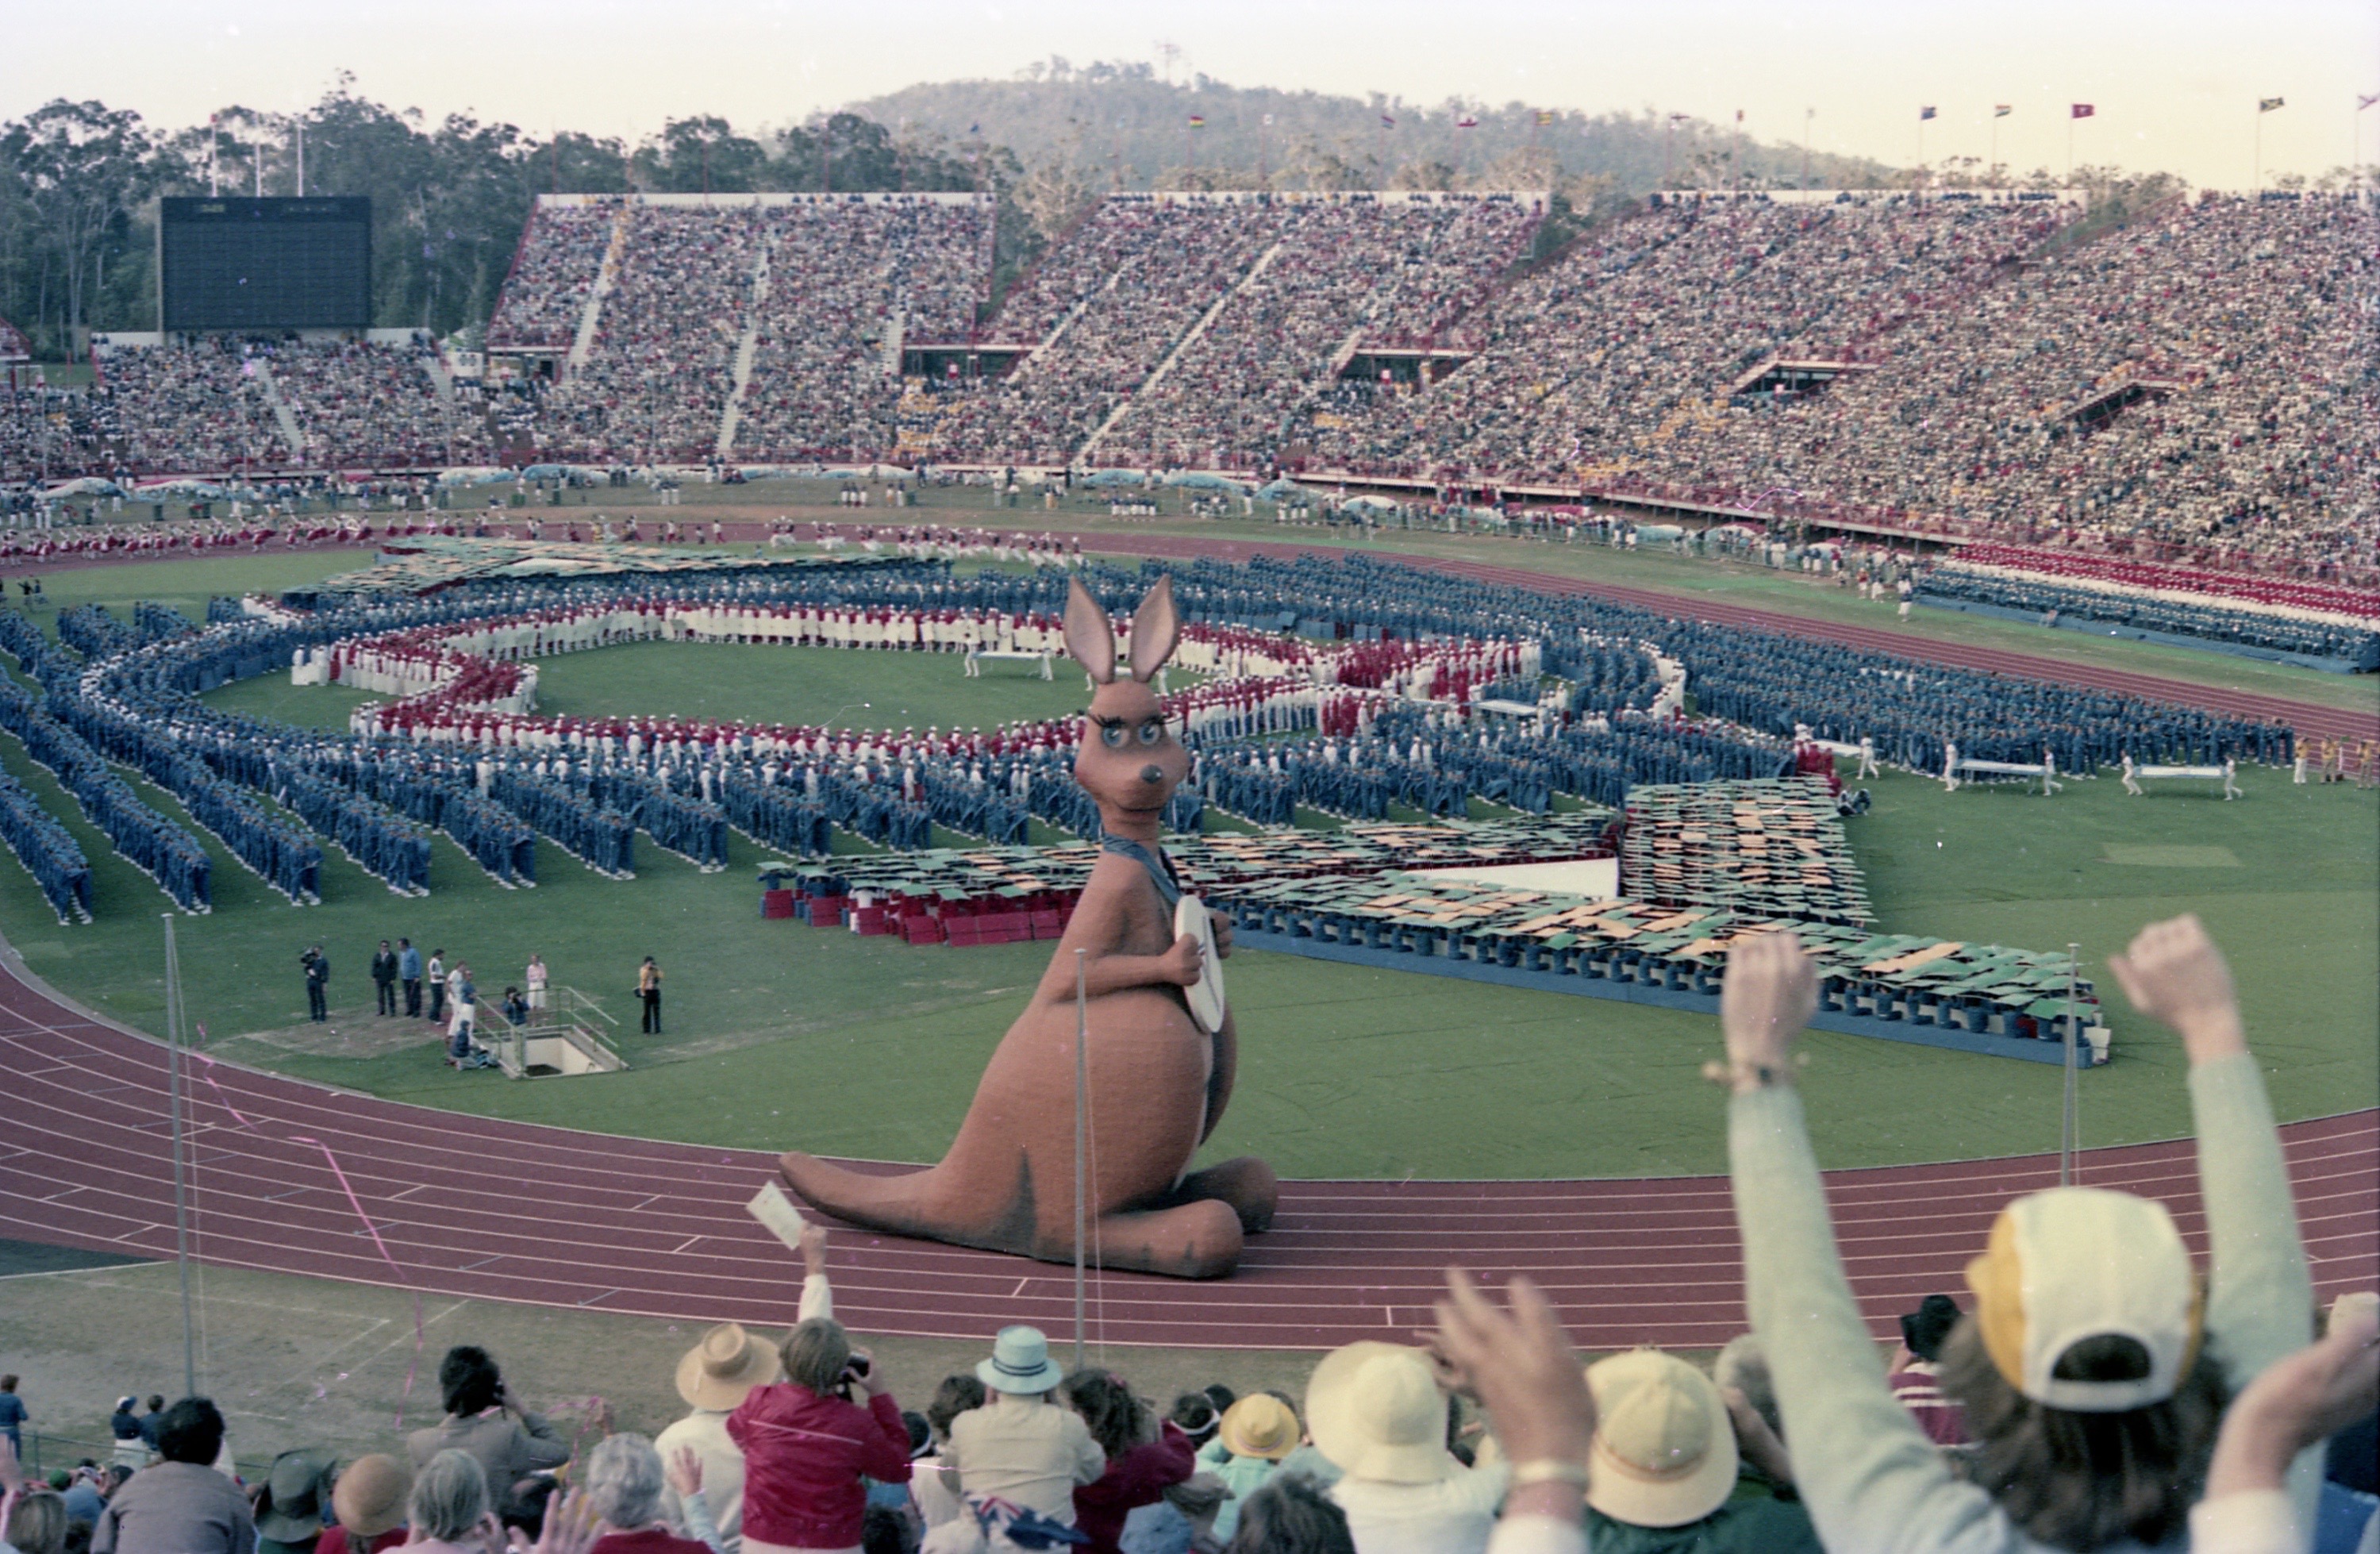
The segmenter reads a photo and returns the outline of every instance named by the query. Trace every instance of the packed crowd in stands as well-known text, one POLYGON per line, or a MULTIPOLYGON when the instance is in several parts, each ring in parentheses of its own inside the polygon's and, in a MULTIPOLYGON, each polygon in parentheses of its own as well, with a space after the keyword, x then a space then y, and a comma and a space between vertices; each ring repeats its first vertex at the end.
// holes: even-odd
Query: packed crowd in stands
POLYGON ((487 343, 493 348, 531 346, 565 349, 574 345, 588 299, 595 287, 611 248, 621 207, 608 204, 548 205, 541 202, 534 208, 488 330, 487 343))
POLYGON ((101 366, 95 394, 112 401, 122 429, 121 467, 164 472, 209 472, 250 467, 287 467, 298 462, 276 420, 265 388, 250 366, 244 342, 230 336, 210 336, 187 347, 137 347, 109 354, 101 366))
POLYGON ((1483 201, 1382 204, 1366 200, 1299 207, 1272 251, 1184 350, 1161 382, 1136 395, 1102 444, 1104 458, 1128 453, 1134 461, 1154 465, 1253 469, 1279 467, 1293 416, 1334 383, 1344 358, 1361 345, 1424 345, 1475 304, 1493 279, 1521 256, 1538 213, 1531 205, 1501 199, 1483 201))
POLYGON ((741 404, 735 450, 739 456, 779 462, 817 458, 872 457, 898 441, 893 420, 902 395, 902 351, 906 342, 951 342, 967 339, 985 285, 991 212, 976 204, 922 198, 904 202, 821 201, 768 208, 769 273, 765 296, 757 311, 753 374, 741 404))
POLYGON ((435 350, 425 342, 409 347, 367 343, 306 341, 274 344, 261 350, 306 443, 299 463, 307 467, 446 467, 485 463, 491 453, 483 419, 461 413, 442 401, 439 381, 431 372, 435 350))
POLYGON ((968 201, 838 199, 703 208, 643 202, 539 208, 491 325, 495 343, 566 350, 608 261, 615 265, 589 355, 551 386, 470 399, 451 419, 405 348, 219 341, 107 355, 98 390, 0 394, 0 470, 268 468, 301 458, 386 464, 493 456, 489 423, 510 452, 589 459, 710 457, 724 431, 744 456, 776 462, 828 457, 1055 467, 1078 461, 1384 475, 1463 487, 1538 482, 1597 492, 2364 583, 2379 578, 2380 516, 2371 498, 2380 389, 2360 367, 2368 355, 2375 220, 2368 204, 2331 197, 2181 200, 2090 242, 2048 241, 2076 212, 2063 202, 1852 196, 1824 206, 1732 198, 1658 205, 1607 223, 1503 290, 1537 217, 1521 199, 1256 200, 1115 195, 1055 242, 984 321, 989 217, 968 201), (1341 375, 1358 347, 1477 351, 1427 388, 1341 375), (897 380, 905 343, 1026 350, 1004 376, 897 380), (1760 385, 1770 361, 1850 364, 1824 384, 1760 385), (297 411, 303 449, 287 447, 271 401, 274 384, 297 411), (735 359, 748 330, 755 368, 734 417, 735 359))
POLYGON ((543 400, 539 408, 539 445, 549 455, 577 458, 705 459, 712 455, 731 390, 734 360, 767 245, 768 225, 764 212, 750 206, 702 209, 639 204, 629 206, 614 285, 604 300, 594 347, 543 400))
POLYGON ((1762 934, 1728 968, 1718 1080, 1750 1327, 1707 1364, 1651 1347, 1582 1361, 1548 1294, 1524 1274, 1498 1291, 1454 1269, 1415 1342, 1362 1339, 1321 1355, 1303 1381, 1242 1393, 1218 1384, 1151 1399, 1106 1366, 1067 1370, 1040 1329, 1011 1325, 990 1335, 978 1363, 943 1377, 903 1374, 839 1316, 826 1230, 803 1225, 797 1322, 779 1339, 730 1321, 702 1331, 671 1378, 686 1412, 652 1436, 623 1429, 600 1407, 574 1435, 523 1398, 484 1348, 458 1343, 436 1368, 443 1418, 358 1454, 300 1445, 243 1476, 223 1414, 208 1398, 121 1400, 111 1453, 33 1480, 21 1466, 24 1438, 55 1422, 39 1388, 0 1376, 0 1546, 12 1554, 347 1554, 404 1547, 447 1554, 959 1554, 1071 1547, 1099 1554, 1840 1554, 2192 1549, 2198 1554, 2344 1554, 2380 1546, 2374 1436, 2380 1392, 2380 1295, 2347 1293, 2318 1311, 2279 1137, 2223 957, 2192 917, 2146 926, 2110 966, 2135 1008, 2173 1030, 2187 1062, 2210 1273, 2204 1284, 2165 1203, 2103 1187, 2055 1186, 2011 1199, 1976 1246, 1964 1293, 1910 1296, 1888 1355, 1871 1332, 1839 1255, 1797 1086, 1796 1043, 1817 999, 1812 965, 1790 933, 1762 934))
POLYGON ((2061 219, 2055 207, 1903 202, 1882 199, 1829 207, 1730 201, 1662 207, 1589 234, 1563 258, 1495 299, 1483 351, 1425 395, 1379 398, 1367 411, 1314 430, 1314 463, 1324 467, 1423 476, 1491 474, 1510 480, 1609 485, 1695 423, 1718 421, 1731 382, 1773 355, 1826 361, 1856 358, 1913 312, 1955 307, 2005 261, 2038 243, 2061 219))
POLYGON ((1293 220, 1290 206, 1173 201, 1125 196, 1105 200, 1065 242, 1055 247, 1005 300, 991 331, 1002 341, 1038 342, 1040 348, 1002 381, 961 389, 933 433, 933 455, 940 461, 1070 464, 1121 401, 1139 389, 1194 325, 1239 283, 1293 220))
MULTIPOLYGON (((2033 263, 1952 306, 1923 310, 1876 345, 1877 371, 1840 377, 1822 394, 1773 408, 1746 404, 1697 419, 1638 450, 1617 475, 1663 493, 1739 501, 1781 487, 1802 510, 2123 554, 2177 553, 2202 565, 2280 571, 2371 584, 2380 536, 2372 480, 2380 462, 2380 386, 2370 372, 2372 301, 2380 268, 2380 220, 2366 202, 2327 199, 2258 201, 2214 196, 2177 204, 2153 223, 2033 263)), ((1713 358, 1701 386, 1713 392, 1726 364, 1713 358)))

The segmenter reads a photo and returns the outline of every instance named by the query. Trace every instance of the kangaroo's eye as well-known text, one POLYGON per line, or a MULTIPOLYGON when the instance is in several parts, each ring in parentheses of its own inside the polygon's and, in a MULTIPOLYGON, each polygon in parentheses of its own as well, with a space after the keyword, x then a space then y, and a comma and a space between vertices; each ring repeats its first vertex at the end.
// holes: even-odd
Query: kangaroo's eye
POLYGON ((1103 743, 1108 748, 1121 748, 1125 741, 1126 729, 1121 722, 1111 722, 1100 725, 1100 733, 1103 743))
POLYGON ((1160 741, 1163 736, 1163 725, 1161 721, 1152 720, 1140 725, 1138 731, 1139 742, 1144 746, 1153 746, 1160 741))

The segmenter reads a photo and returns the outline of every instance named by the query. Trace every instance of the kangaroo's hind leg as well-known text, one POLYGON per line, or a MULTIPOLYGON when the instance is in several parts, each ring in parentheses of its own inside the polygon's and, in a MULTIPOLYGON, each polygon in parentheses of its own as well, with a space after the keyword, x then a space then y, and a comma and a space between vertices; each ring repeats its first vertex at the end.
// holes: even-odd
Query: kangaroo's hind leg
POLYGON ((1187 1174, 1167 1199, 1180 1205, 1200 1200, 1220 1201, 1233 1210, 1245 1233, 1258 1234, 1269 1230, 1278 1208, 1279 1183, 1270 1166, 1255 1157, 1239 1157, 1187 1174))
POLYGON ((1097 1218, 1092 1250, 1102 1268, 1187 1278, 1220 1278, 1232 1272, 1244 1247, 1244 1236, 1240 1218, 1231 1206, 1218 1199, 1207 1198, 1153 1209, 1115 1211, 1097 1218))

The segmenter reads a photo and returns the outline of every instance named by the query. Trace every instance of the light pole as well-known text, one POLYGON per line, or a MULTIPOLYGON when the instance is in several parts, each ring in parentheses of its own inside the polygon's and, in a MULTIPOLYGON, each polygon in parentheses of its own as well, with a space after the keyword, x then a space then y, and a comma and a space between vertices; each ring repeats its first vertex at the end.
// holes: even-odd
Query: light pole
POLYGON ((164 931, 170 1132, 175 1197, 176 1256, 182 1318, 186 1397, 197 1395, 188 1239, 188 1198, 180 1029, 180 983, 173 915, 163 914, 164 931))

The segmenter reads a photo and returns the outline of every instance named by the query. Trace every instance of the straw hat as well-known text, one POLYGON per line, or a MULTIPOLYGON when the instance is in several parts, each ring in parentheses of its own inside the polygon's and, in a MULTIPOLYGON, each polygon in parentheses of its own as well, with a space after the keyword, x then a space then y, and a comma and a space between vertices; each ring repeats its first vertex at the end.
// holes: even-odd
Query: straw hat
POLYGON ((1313 1372, 1306 1397, 1306 1414, 1316 1448, 1351 1477, 1395 1483, 1427 1484, 1456 1475, 1463 1468, 1445 1448, 1448 1405, 1422 1350, 1374 1341, 1359 1341, 1327 1354, 1313 1372))
POLYGON ((1239 1399, 1224 1414, 1218 1432, 1226 1449, 1235 1456, 1280 1461, 1297 1447, 1300 1433, 1298 1421, 1293 1412, 1279 1399, 1264 1392, 1239 1399))
POLYGON ((682 1357, 675 1373, 675 1386, 682 1398, 695 1408, 722 1412, 735 1410, 753 1388, 776 1381, 782 1374, 780 1358, 774 1348, 754 1342, 739 1323, 728 1322, 709 1329, 698 1343, 682 1357))
POLYGON ((1714 1383, 1692 1366, 1658 1350, 1644 1349, 1611 1356, 1588 1367, 1585 1374, 1597 1410, 1597 1428, 1589 1450, 1587 1503, 1613 1520, 1643 1527, 1674 1527, 1698 1521, 1717 1511, 1732 1491, 1738 1474, 1737 1444, 1724 1403, 1714 1383))
POLYGON ((339 1475, 332 1495, 332 1507, 337 1522, 350 1536, 351 1546, 388 1533, 404 1523, 412 1477, 406 1464, 394 1456, 375 1452, 359 1458, 339 1475))

